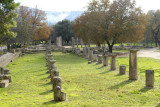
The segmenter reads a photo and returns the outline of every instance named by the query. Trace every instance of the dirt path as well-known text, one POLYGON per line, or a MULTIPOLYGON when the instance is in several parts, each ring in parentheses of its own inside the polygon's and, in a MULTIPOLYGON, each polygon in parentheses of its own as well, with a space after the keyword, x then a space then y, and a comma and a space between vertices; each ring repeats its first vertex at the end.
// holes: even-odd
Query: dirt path
POLYGON ((138 57, 148 57, 156 59, 160 59, 160 52, 157 47, 156 48, 146 49, 140 50, 138 53, 138 57))

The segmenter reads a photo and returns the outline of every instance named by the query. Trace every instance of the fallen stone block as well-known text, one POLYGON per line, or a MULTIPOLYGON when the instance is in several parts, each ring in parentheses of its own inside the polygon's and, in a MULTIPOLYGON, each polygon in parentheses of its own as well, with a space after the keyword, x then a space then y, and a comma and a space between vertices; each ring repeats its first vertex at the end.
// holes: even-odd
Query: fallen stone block
POLYGON ((11 74, 10 70, 8 69, 4 69, 4 74, 11 74))
POLYGON ((0 88, 6 88, 9 84, 9 80, 2 80, 0 83, 0 88))
POLYGON ((3 80, 9 80, 10 83, 11 81, 11 76, 9 75, 3 75, 3 80))

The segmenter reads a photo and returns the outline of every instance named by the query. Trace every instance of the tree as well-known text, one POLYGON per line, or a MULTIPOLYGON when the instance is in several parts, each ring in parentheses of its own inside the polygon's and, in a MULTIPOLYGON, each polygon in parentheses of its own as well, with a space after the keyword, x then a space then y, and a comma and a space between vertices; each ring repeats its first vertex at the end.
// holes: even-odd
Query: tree
POLYGON ((73 30, 75 34, 78 38, 82 39, 85 44, 90 44, 91 40, 89 37, 89 32, 88 28, 89 30, 88 26, 89 28, 87 21, 88 21, 88 17, 84 14, 81 15, 81 16, 76 19, 73 26, 73 30))
POLYGON ((76 19, 74 29, 75 29, 74 31, 78 37, 82 39, 83 41, 87 41, 89 43, 94 43, 98 45, 100 48, 100 44, 105 42, 105 35, 107 35, 107 29, 108 31, 107 26, 108 26, 107 22, 108 24, 107 14, 109 7, 109 0, 100 0, 98 1, 95 0, 91 1, 88 5, 87 11, 85 11, 85 13, 83 15, 76 19))
POLYGON ((17 23, 17 27, 13 30, 16 32, 17 32, 16 42, 22 44, 20 43, 26 44, 27 42, 31 42, 32 40, 32 35, 33 31, 31 23, 32 11, 30 8, 24 6, 20 6, 17 10, 16 13, 17 11, 18 17, 15 19, 17 23))
MULTIPOLYGON (((113 1, 110 5, 108 0, 102 0, 98 1, 94 0, 90 3, 89 4, 88 9, 85 14, 87 21, 80 23, 86 23, 87 29, 90 35, 87 35, 89 39, 91 39, 92 42, 97 44, 100 45, 100 43, 107 42, 109 48, 109 52, 113 53, 112 52, 112 49, 115 43, 130 42, 135 42, 143 40, 144 30, 145 32, 145 27, 147 22, 146 19, 146 15, 142 12, 140 8, 136 8, 135 5, 136 4, 135 1, 127 0, 117 0, 113 1)), ((78 27, 81 28, 83 27, 78 27)))
POLYGON ((110 23, 108 28, 107 43, 109 48, 109 52, 112 52, 112 48, 115 43, 128 42, 137 42, 143 40, 143 37, 145 29, 145 23, 147 23, 145 14, 144 14, 140 8, 136 8, 135 6, 136 4, 134 0, 133 2, 130 0, 117 0, 112 3, 109 10, 109 19, 110 23))
POLYGON ((16 35, 14 32, 10 31, 11 28, 16 26, 16 21, 15 23, 14 18, 18 15, 13 11, 18 7, 19 3, 15 3, 14 0, 0 0, 0 37, 3 37, 1 38, 5 37, 9 38, 11 37, 15 37, 16 35))
POLYGON ((35 35, 34 36, 33 40, 44 40, 49 38, 50 33, 50 29, 46 24, 45 22, 42 26, 41 24, 41 27, 39 27, 35 35))
POLYGON ((56 36, 62 36, 62 40, 68 43, 70 43, 68 42, 72 39, 70 38, 74 36, 73 29, 72 30, 73 23, 68 20, 63 20, 59 22, 54 26, 54 28, 56 36))
POLYGON ((148 35, 150 35, 150 36, 155 42, 155 43, 157 47, 159 42, 160 44, 160 10, 154 11, 150 10, 150 12, 149 10, 147 14, 149 17, 149 23, 150 23, 147 27, 148 35))

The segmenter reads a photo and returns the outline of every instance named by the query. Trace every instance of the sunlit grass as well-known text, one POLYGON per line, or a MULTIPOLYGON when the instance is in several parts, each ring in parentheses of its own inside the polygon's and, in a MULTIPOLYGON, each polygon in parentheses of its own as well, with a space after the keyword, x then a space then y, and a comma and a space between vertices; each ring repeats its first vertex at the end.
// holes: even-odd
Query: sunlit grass
POLYGON ((128 81, 128 75, 125 75, 122 76, 118 75, 118 65, 127 65, 127 74, 128 74, 129 62, 128 57, 121 58, 117 58, 117 71, 110 71, 110 66, 104 68, 101 64, 97 65, 96 63, 88 64, 88 60, 84 59, 72 54, 64 54, 60 52, 53 52, 54 59, 57 60, 56 64, 60 73, 60 77, 62 78, 62 86, 63 90, 62 91, 66 93, 68 101, 64 102, 53 102, 53 92, 51 91, 52 87, 49 83, 50 81, 46 72, 45 60, 44 53, 38 54, 26 55, 17 59, 12 63, 11 63, 6 67, 11 70, 12 74, 12 82, 9 87, 4 89, 0 89, 0 106, 4 107, 7 106, 19 107, 24 106, 28 107, 33 106, 42 107, 46 106, 57 107, 91 107, 116 107, 131 106, 135 107, 140 106, 150 107, 155 106, 159 106, 160 100, 160 90, 159 92, 160 84, 159 86, 160 81, 159 77, 160 73, 160 60, 157 60, 149 58, 138 58, 139 77, 139 81, 128 81), (145 80, 144 75, 146 69, 151 69, 155 70, 155 89, 148 89, 144 88, 145 84, 145 80))

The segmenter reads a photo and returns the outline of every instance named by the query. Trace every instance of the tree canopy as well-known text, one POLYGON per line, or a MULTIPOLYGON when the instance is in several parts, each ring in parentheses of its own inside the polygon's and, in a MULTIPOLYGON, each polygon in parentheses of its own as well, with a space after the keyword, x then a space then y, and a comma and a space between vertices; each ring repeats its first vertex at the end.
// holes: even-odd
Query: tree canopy
POLYGON ((15 3, 14 0, 0 0, 0 37, 9 37, 7 38, 11 37, 15 37, 17 35, 9 29, 11 29, 11 28, 16 26, 16 21, 15 23, 14 19, 17 15, 15 12, 16 8, 18 7, 19 3, 15 3))
POLYGON ((72 27, 73 26, 73 22, 70 21, 65 19, 66 20, 59 21, 54 27, 55 32, 56 36, 61 36, 63 41, 67 42, 68 44, 69 42, 71 39, 71 37, 75 36, 74 35, 72 27))
POLYGON ((130 42, 135 42, 143 40, 144 33, 147 20, 146 21, 146 16, 142 11, 141 9, 136 7, 136 4, 134 0, 116 0, 112 2, 114 3, 110 3, 109 0, 100 0, 98 1, 94 0, 89 3, 87 11, 81 16, 75 20, 74 30, 76 34, 78 37, 83 39, 84 42, 85 38, 83 37, 87 36, 88 39, 86 40, 90 40, 93 43, 95 43, 99 45, 106 42, 108 45, 110 53, 111 51, 112 53, 112 48, 115 43, 130 42), (81 31, 85 31, 81 29, 83 28, 87 28, 88 31, 84 32, 85 34, 85 36, 82 35, 81 31), (82 19, 83 16, 83 21, 82 19))

